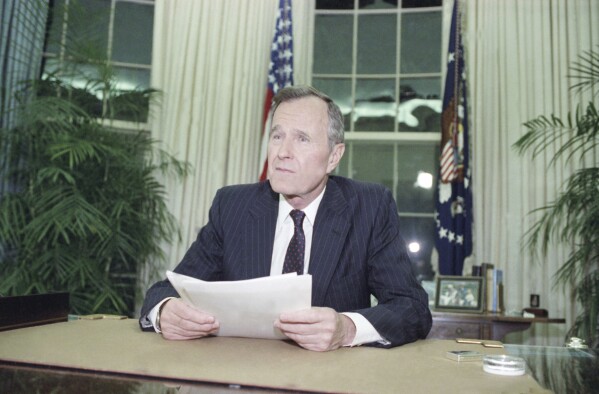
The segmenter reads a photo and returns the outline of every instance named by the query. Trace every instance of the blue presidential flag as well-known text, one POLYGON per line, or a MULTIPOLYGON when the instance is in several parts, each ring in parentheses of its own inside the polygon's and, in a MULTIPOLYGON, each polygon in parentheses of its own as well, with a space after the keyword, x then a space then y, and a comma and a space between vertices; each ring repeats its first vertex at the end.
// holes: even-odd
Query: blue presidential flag
POLYGON ((443 108, 441 124, 442 132, 439 173, 436 194, 436 246, 439 257, 439 274, 444 275, 462 275, 464 259, 472 253, 472 209, 471 172, 469 164, 469 135, 467 109, 467 96, 464 57, 461 35, 461 27, 458 0, 456 0, 453 11, 447 61, 447 71, 443 101, 443 108))

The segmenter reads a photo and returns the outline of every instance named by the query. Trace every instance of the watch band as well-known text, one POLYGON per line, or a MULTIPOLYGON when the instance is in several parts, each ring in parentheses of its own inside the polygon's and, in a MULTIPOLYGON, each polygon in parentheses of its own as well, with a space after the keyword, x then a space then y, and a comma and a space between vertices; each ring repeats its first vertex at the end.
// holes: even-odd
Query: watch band
POLYGON ((161 313, 164 306, 170 299, 168 299, 162 303, 159 308, 156 315, 155 328, 160 332, 162 332, 160 322, 161 313))

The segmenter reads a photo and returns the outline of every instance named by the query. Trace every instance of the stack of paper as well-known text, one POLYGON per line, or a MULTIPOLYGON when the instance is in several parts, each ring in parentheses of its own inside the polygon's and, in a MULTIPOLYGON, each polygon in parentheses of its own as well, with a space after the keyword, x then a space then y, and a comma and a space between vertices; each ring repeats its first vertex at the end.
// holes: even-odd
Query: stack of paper
POLYGON ((239 281, 210 282, 167 271, 167 277, 184 301, 202 311, 214 316, 220 322, 220 329, 216 335, 272 339, 286 339, 285 335, 273 325, 281 313, 311 308, 311 296, 312 280, 311 275, 298 275, 294 273, 239 281))

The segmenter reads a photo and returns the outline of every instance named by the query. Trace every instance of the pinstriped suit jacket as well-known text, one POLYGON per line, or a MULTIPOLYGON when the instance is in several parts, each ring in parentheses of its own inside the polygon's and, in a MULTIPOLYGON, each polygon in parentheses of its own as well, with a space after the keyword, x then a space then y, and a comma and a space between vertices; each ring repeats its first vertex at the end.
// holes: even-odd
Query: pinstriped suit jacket
MULTIPOLYGON (((313 279, 312 305, 330 307, 339 312, 358 312, 367 318, 383 338, 391 342, 390 347, 408 343, 427 336, 432 323, 427 294, 415 279, 403 240, 399 232, 399 221, 395 202, 389 190, 380 185, 359 182, 331 175, 315 219, 309 272, 313 279), (370 307, 370 293, 378 299, 378 305, 370 307)), ((268 182, 224 187, 218 191, 211 207, 208 224, 204 226, 179 265, 175 268, 175 272, 208 281, 252 279, 269 275, 278 209, 278 194, 273 192, 268 182)), ((155 284, 148 290, 141 312, 140 325, 143 330, 152 330, 147 314, 163 298, 178 295, 167 279, 155 284)))

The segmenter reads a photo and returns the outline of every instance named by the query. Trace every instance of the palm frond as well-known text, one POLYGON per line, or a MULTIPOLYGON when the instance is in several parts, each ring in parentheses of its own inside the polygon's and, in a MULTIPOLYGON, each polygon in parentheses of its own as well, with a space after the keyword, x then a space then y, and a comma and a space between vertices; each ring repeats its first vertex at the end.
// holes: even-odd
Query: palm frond
MULTIPOLYGON (((574 62, 570 70, 574 74, 569 74, 568 77, 574 80, 580 81, 572 84, 570 88, 577 93, 581 93, 587 90, 592 90, 599 82, 599 52, 593 51, 584 51, 579 57, 578 61, 574 62)), ((595 91, 595 95, 599 94, 599 91, 595 91)))

